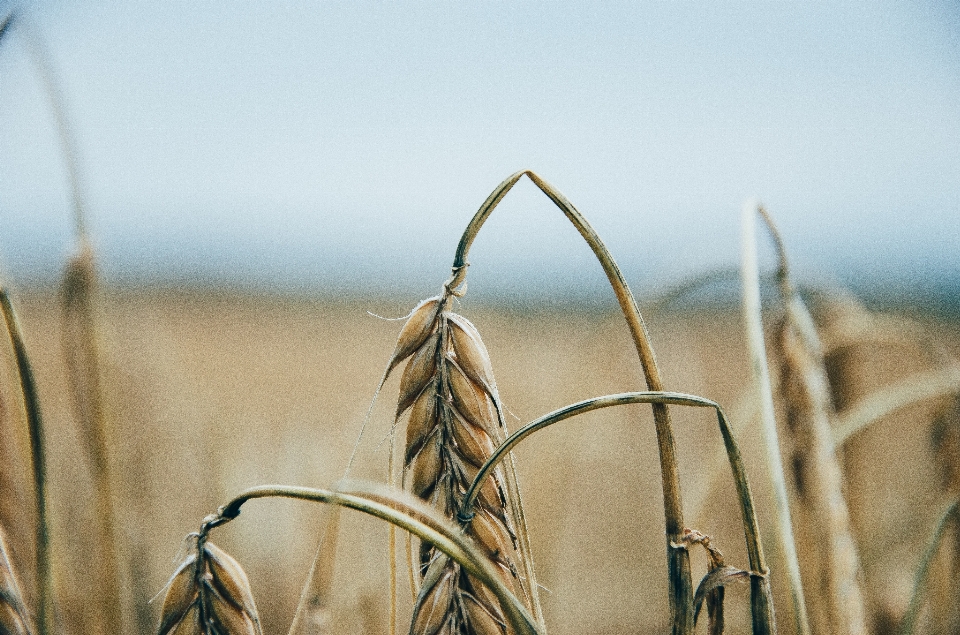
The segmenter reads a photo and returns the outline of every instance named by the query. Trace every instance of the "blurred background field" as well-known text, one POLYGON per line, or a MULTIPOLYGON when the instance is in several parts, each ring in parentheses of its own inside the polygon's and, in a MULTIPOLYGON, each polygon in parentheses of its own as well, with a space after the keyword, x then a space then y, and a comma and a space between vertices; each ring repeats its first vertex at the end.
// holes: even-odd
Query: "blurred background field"
MULTIPOLYGON (((678 282, 738 261, 738 206, 759 195, 780 225, 798 282, 809 289, 850 289, 874 314, 894 316, 892 326, 868 321, 864 308, 830 293, 809 295, 827 346, 834 401, 843 416, 870 394, 960 356, 960 9, 946 1, 851 3, 487 3, 466 7, 440 3, 31 2, 0 2, 0 20, 17 13, 0 44, 0 276, 15 292, 47 419, 55 571, 60 621, 67 633, 90 633, 102 598, 88 599, 99 554, 84 441, 72 414, 58 285, 81 216, 103 283, 96 297, 123 572, 125 624, 131 633, 155 629, 161 592, 187 534, 231 495, 256 483, 328 485, 340 477, 401 324, 394 319, 439 290, 464 224, 497 182, 517 169, 531 167, 568 196, 603 237, 641 301, 668 388, 719 401, 738 426, 759 505, 782 633, 791 622, 782 559, 771 531, 772 500, 748 386, 749 365, 738 306, 739 282, 728 276, 667 306, 654 300, 678 282)), ((649 407, 593 413, 545 432, 518 454, 549 626, 554 633, 647 633, 668 629, 660 480, 649 407)), ((522 180, 493 215, 471 250, 470 290, 457 309, 478 326, 488 346, 511 428, 578 399, 643 387, 630 339, 589 250, 539 190, 522 180)), ((941 452, 960 454, 960 406, 937 398, 893 413, 849 441, 841 456, 874 630, 888 633, 903 615, 920 553, 947 495, 960 487, 960 469, 945 475, 941 452)), ((304 504, 257 501, 216 537, 248 570, 268 634, 285 632, 312 557, 324 514, 304 504)), ((674 408, 688 525, 714 537, 730 564, 747 566, 733 494, 711 413, 674 408)), ((340 632, 384 633, 386 531, 376 523, 346 514, 332 607, 340 632)), ((11 352, 0 346, 0 462, 0 512, 17 561, 32 562, 22 426, 11 352)), ((382 481, 397 378, 390 380, 374 409, 353 474, 382 481)), ((746 591, 729 591, 730 632, 746 630, 746 591)), ((933 588, 945 595, 950 550, 935 565, 933 588)), ((783 308, 769 292, 768 329, 783 308)), ((760 259, 772 270, 773 256, 764 242, 760 259)), ((695 576, 707 567, 697 554, 695 576)))
MULTIPOLYGON (((340 476, 400 326, 370 315, 403 316, 420 298, 315 298, 208 290, 179 291, 111 288, 103 295, 102 322, 117 498, 121 512, 120 545, 137 633, 155 629, 159 605, 146 603, 163 588, 186 533, 197 530, 201 519, 243 488, 269 482, 327 487, 340 476)), ((667 627, 661 496, 652 418, 646 406, 587 415, 544 432, 519 450, 519 464, 548 622, 553 633, 663 632, 667 627)), ((622 318, 611 308, 579 305, 518 308, 471 300, 468 293, 458 310, 473 320, 485 338, 512 429, 546 412, 590 396, 640 389, 643 379, 622 318)), ((942 490, 930 444, 930 421, 938 401, 902 410, 853 439, 845 455, 850 502, 864 563, 870 607, 876 612, 903 613, 921 549, 940 508, 942 490)), ((99 603, 88 600, 90 568, 98 550, 90 531, 90 481, 71 414, 60 342, 60 308, 53 292, 25 292, 20 314, 34 359, 47 422, 56 580, 66 632, 78 632, 99 603)), ((781 627, 788 629, 790 610, 773 528, 765 462, 747 395, 748 369, 739 311, 715 304, 699 308, 661 308, 646 315, 668 389, 704 395, 722 404, 740 429, 750 476, 757 494, 781 627)), ((267 633, 286 631, 316 546, 323 513, 304 503, 256 502, 215 538, 247 568, 267 633)), ((674 408, 688 525, 711 535, 730 563, 745 567, 746 559, 729 473, 719 456, 720 436, 708 411, 674 408)), ((334 588, 334 613, 341 632, 383 633, 386 619, 386 531, 378 523, 349 513, 345 516, 334 588)), ((862 394, 930 366, 921 347, 869 345, 852 348, 862 394)), ((384 480, 387 435, 398 388, 395 377, 383 390, 362 443, 354 476, 384 480)), ((747 590, 735 587, 727 596, 731 633, 748 626, 747 590)), ((960 324, 939 319, 925 323, 955 355, 960 349, 960 324)), ((5 350, 5 425, 14 411, 9 354, 5 350)), ((705 562, 697 556, 694 571, 705 572, 705 562)))

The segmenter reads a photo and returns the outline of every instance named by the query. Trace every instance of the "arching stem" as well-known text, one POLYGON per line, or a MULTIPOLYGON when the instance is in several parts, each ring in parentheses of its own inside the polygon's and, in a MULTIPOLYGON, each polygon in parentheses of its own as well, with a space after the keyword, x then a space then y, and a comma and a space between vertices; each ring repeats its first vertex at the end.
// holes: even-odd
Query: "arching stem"
POLYGON ((355 484, 339 484, 335 490, 278 485, 267 485, 248 489, 220 508, 217 513, 205 519, 198 540, 204 540, 211 529, 226 523, 238 516, 243 505, 250 500, 260 498, 287 498, 331 504, 353 509, 378 518, 410 532, 422 540, 430 543, 463 566, 465 570, 479 579, 495 594, 511 626, 518 635, 540 635, 536 622, 516 596, 509 591, 491 564, 463 533, 426 504, 401 491, 389 490, 385 488, 370 488, 355 484))
POLYGON ((609 407, 641 403, 709 408, 715 410, 737 491, 740 504, 746 544, 751 570, 756 574, 751 577, 751 603, 753 619, 753 631, 755 635, 768 635, 775 632, 774 617, 767 569, 762 548, 759 529, 748 479, 741 454, 724 413, 717 403, 699 396, 671 392, 649 391, 617 394, 584 400, 545 415, 519 429, 500 445, 478 472, 464 498, 464 505, 459 515, 462 522, 468 522, 472 515, 472 507, 479 492, 479 487, 509 452, 513 450, 519 443, 535 433, 557 423, 591 411, 609 407))
MULTIPOLYGON (((497 205, 509 191, 525 175, 556 204, 588 244, 600 263, 613 289, 628 326, 641 362, 647 388, 654 391, 663 391, 663 386, 655 357, 644 322, 635 299, 611 254, 588 222, 566 197, 538 175, 529 170, 522 170, 505 179, 489 196, 468 225, 460 241, 453 264, 451 280, 447 283, 450 288, 456 288, 465 281, 468 251, 479 230, 497 205)), ((652 403, 660 459, 664 502, 666 544, 669 579, 669 595, 673 635, 686 635, 693 631, 693 587, 690 569, 689 555, 685 549, 676 549, 672 545, 679 544, 684 527, 680 486, 672 428, 668 409, 664 403, 652 403)))

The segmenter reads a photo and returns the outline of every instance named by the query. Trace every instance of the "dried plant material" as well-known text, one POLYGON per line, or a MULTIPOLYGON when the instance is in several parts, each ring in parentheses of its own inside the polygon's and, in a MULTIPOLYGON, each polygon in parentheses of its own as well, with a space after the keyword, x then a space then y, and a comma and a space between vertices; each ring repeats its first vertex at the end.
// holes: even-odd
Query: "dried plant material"
MULTIPOLYGON (((94 298, 97 292, 97 275, 92 247, 81 237, 79 250, 67 264, 61 290, 63 313, 63 348, 74 413, 89 465, 93 483, 95 549, 97 553, 91 573, 93 587, 99 597, 113 599, 104 603, 102 609, 93 613, 89 628, 97 632, 121 632, 123 620, 118 546, 109 453, 111 444, 104 398, 98 329, 94 298)), ((142 590, 140 596, 148 595, 142 590)))
MULTIPOLYGON (((572 224, 590 248, 604 272, 616 297, 637 352, 647 388, 653 391, 662 391, 664 387, 646 326, 635 299, 615 260, 599 236, 579 210, 558 190, 533 171, 521 170, 508 177, 493 190, 470 221, 459 242, 452 269, 452 278, 445 284, 445 293, 463 294, 467 267, 467 254, 480 229, 499 203, 521 178, 528 177, 557 207, 572 224)), ((683 508, 671 417, 665 403, 653 402, 652 406, 661 469, 668 578, 668 596, 673 635, 685 635, 693 632, 693 586, 687 550, 669 548, 673 542, 680 539, 683 528, 683 508)), ((520 530, 520 539, 525 555, 525 569, 537 618, 543 624, 526 531, 520 530)), ((515 472, 509 460, 507 466, 509 491, 520 525, 524 525, 522 508, 515 484, 515 472)))
MULTIPOLYGON (((489 458, 506 433, 489 356, 477 330, 467 319, 447 309, 447 299, 432 298, 418 305, 401 332, 390 368, 409 358, 401 378, 396 416, 398 420, 408 412, 404 466, 405 480, 411 492, 436 507, 445 517, 454 518, 461 512, 464 495, 479 467, 489 458)), ((423 581, 415 603, 412 634, 431 635, 438 632, 465 633, 506 632, 506 622, 500 608, 456 562, 441 555, 432 544, 422 542, 417 564, 423 581)), ((498 468, 481 489, 484 494, 469 519, 461 518, 465 531, 496 567, 510 590, 531 605, 530 592, 518 569, 523 559, 504 471, 498 468)))
POLYGON ((778 349, 780 360, 780 394, 785 409, 786 427, 790 443, 790 467, 799 508, 798 520, 802 522, 801 533, 806 547, 818 553, 807 556, 809 588, 818 590, 817 601, 810 602, 827 608, 823 611, 810 610, 817 633, 866 634, 864 601, 860 583, 860 569, 858 552, 843 491, 843 476, 833 443, 831 420, 835 417, 822 352, 811 319, 798 297, 787 298, 789 305, 778 336, 778 349))
POLYGON ((19 582, 10 559, 5 536, 1 527, 0 529, 0 633, 7 635, 31 635, 33 631, 30 618, 19 582))
POLYGON ((701 581, 697 588, 694 600, 696 622, 703 604, 706 601, 708 612, 708 631, 711 635, 723 633, 724 629, 723 607, 724 589, 727 585, 736 583, 748 584, 751 576, 750 572, 726 565, 720 565, 710 569, 701 581))
POLYGON ((802 635, 810 635, 811 629, 803 586, 793 527, 785 474, 780 451, 780 443, 777 429, 772 387, 763 332, 756 233, 756 217, 762 208, 757 201, 747 201, 742 208, 741 243, 741 263, 743 310, 755 386, 760 398, 762 428, 770 476, 773 487, 776 507, 777 533, 784 556, 793 604, 796 632, 802 635))
MULTIPOLYGON (((839 448, 855 435, 877 421, 901 408, 927 400, 948 397, 960 393, 960 364, 955 363, 933 370, 919 372, 897 381, 886 387, 859 398, 848 407, 840 412, 833 429, 833 443, 839 448)), ((854 390, 849 382, 845 382, 843 391, 850 392, 854 390)))
POLYGON ((197 538, 195 550, 186 557, 168 583, 160 620, 159 635, 262 635, 258 614, 246 574, 235 560, 225 552, 203 538, 197 538))
POLYGON ((931 443, 940 472, 941 484, 945 491, 960 495, 960 394, 946 401, 940 408, 934 419, 931 431, 931 443))
POLYGON ((900 631, 901 635, 912 635, 916 627, 924 603, 928 585, 928 577, 933 559, 939 549, 949 525, 953 525, 955 534, 960 535, 960 499, 957 499, 948 506, 938 520, 924 550, 915 576, 912 596, 907 610, 901 623, 900 631))
POLYGON ((297 609, 287 635, 324 635, 331 632, 332 622, 330 604, 339 533, 340 511, 339 506, 328 509, 317 553, 302 592, 297 609))
POLYGON ((761 207, 758 211, 765 221, 775 242, 779 258, 778 278, 786 312, 777 329, 776 351, 779 362, 779 395, 785 411, 786 427, 790 450, 789 467, 797 496, 801 543, 810 553, 804 558, 808 588, 812 593, 809 604, 814 632, 841 635, 865 635, 867 630, 858 551, 843 490, 842 470, 833 445, 832 424, 835 414, 822 346, 810 313, 797 293, 790 278, 784 245, 770 215, 761 207))
POLYGON ((35 509, 35 566, 37 578, 37 612, 40 632, 45 634, 53 632, 53 579, 51 568, 49 530, 47 517, 46 488, 47 479, 46 458, 44 443, 44 427, 35 378, 14 307, 8 291, 0 280, 0 311, 14 352, 30 441, 35 509))
POLYGON ((744 571, 725 565, 723 555, 716 547, 712 546, 710 537, 698 531, 687 529, 684 533, 680 545, 686 548, 695 545, 700 545, 706 551, 708 560, 708 572, 701 581, 696 590, 694 597, 694 621, 696 625, 702 605, 706 602, 708 613, 708 632, 712 635, 721 635, 724 631, 724 588, 727 584, 738 581, 749 581, 749 572, 744 571))

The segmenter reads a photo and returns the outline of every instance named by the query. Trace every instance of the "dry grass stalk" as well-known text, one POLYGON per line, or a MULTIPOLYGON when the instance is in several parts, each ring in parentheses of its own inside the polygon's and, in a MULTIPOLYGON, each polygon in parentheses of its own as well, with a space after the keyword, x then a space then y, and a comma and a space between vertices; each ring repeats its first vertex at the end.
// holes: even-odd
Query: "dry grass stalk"
POLYGON ((779 393, 785 409, 786 429, 790 447, 789 464, 797 497, 801 538, 815 554, 803 561, 819 564, 808 569, 808 590, 816 590, 811 606, 812 626, 816 632, 840 635, 864 635, 867 631, 858 552, 843 491, 843 475, 834 449, 831 425, 835 415, 822 347, 811 316, 795 289, 790 278, 783 242, 769 214, 761 207, 759 211, 774 238, 780 261, 778 276, 786 314, 779 325, 776 344, 780 365, 779 393))
POLYGON ((743 311, 755 385, 760 398, 762 428, 776 508, 778 538, 784 555, 793 603, 796 632, 802 635, 810 635, 811 629, 801 575, 792 521, 784 468, 782 464, 770 375, 763 332, 756 236, 756 217, 761 206, 755 201, 747 201, 742 208, 741 268, 743 284, 743 311))
MULTIPOLYGON (((917 625, 924 602, 928 585, 927 581, 933 559, 939 549, 944 536, 952 523, 955 535, 960 534, 960 499, 956 499, 950 504, 937 521, 932 534, 924 550, 916 573, 911 601, 901 623, 900 635, 912 635, 917 625)), ((946 630, 945 632, 956 632, 955 628, 946 630)), ((953 605, 955 608, 955 596, 952 597, 953 605)))
POLYGON ((2 527, 0 527, 0 633, 7 635, 32 635, 33 631, 30 615, 25 602, 21 587, 10 559, 5 537, 2 527))
POLYGON ((329 603, 333 581, 339 532, 340 508, 335 506, 327 511, 329 515, 325 522, 317 551, 306 582, 303 588, 297 609, 287 635, 324 635, 331 632, 331 612, 329 603))
MULTIPOLYGON (((247 501, 262 498, 288 498, 329 504, 356 510, 383 520, 416 536, 423 542, 434 545, 439 552, 462 567, 462 574, 479 581, 479 588, 489 589, 502 610, 509 632, 519 635, 543 635, 532 616, 517 596, 509 589, 500 569, 485 550, 433 507, 403 491, 380 485, 340 482, 335 490, 276 485, 259 486, 245 491, 205 519, 197 540, 198 545, 202 545, 209 531, 236 518, 247 501)), ((171 611, 164 610, 164 624, 168 628, 160 633, 179 633, 170 629, 176 620, 168 615, 182 615, 189 611, 194 595, 189 577, 180 577, 183 573, 183 564, 170 582, 173 586, 179 579, 186 591, 176 591, 170 603, 171 611)), ((252 608, 252 597, 244 605, 252 608)), ((196 552, 187 558, 196 561, 196 552)))
POLYGON ((93 577, 98 596, 112 599, 92 614, 90 628, 101 633, 120 632, 123 620, 116 529, 109 451, 111 446, 103 391, 97 323, 94 305, 97 277, 92 246, 81 236, 79 251, 68 261, 61 290, 63 306, 63 346, 74 411, 84 444, 94 486, 96 548, 98 552, 93 577))
MULTIPOLYGON (((960 366, 943 344, 924 324, 903 318, 873 314, 853 298, 844 294, 834 294, 824 299, 825 327, 831 346, 828 357, 834 400, 842 406, 833 426, 833 442, 837 452, 843 450, 849 463, 854 465, 863 451, 855 441, 858 434, 900 410, 913 405, 941 400, 941 405, 933 411, 929 428, 935 464, 940 472, 942 489, 952 500, 960 491, 960 423, 960 406, 956 406, 960 392, 960 366), (878 345, 897 353, 904 361, 903 366, 911 363, 922 364, 929 367, 892 380, 876 377, 872 363, 878 345)), ((955 633, 960 626, 960 614, 955 599, 960 591, 960 528, 954 527, 948 548, 939 550, 942 566, 932 567, 944 576, 941 583, 932 585, 937 596, 931 599, 928 620, 929 627, 955 633)), ((904 607, 898 600, 898 581, 887 576, 881 579, 884 587, 880 600, 875 603, 874 621, 879 625, 905 624, 911 629, 917 618, 916 606, 904 607)), ((914 599, 924 593, 915 586, 925 579, 931 556, 925 555, 914 589, 914 599)), ((946 531, 941 524, 937 532, 946 531)))
POLYGON ((259 619, 247 576, 238 563, 229 555, 206 540, 206 534, 202 533, 196 537, 195 546, 180 565, 169 582, 163 604, 158 635, 262 635, 259 619))
MULTIPOLYGON (((954 498, 960 497, 960 394, 947 401, 942 407, 934 421, 931 439, 939 470, 943 489, 954 498)), ((940 603, 943 609, 939 622, 945 627, 947 632, 960 632, 960 603, 956 602, 956 598, 960 597, 960 524, 954 524, 947 565, 951 579, 944 586, 945 601, 940 603)))
MULTIPOLYGON (((423 301, 414 311, 401 332, 390 369, 410 358, 401 378, 397 419, 409 411, 403 467, 410 490, 449 518, 456 518, 473 477, 507 435, 489 357, 476 328, 465 318, 449 310, 448 304, 453 295, 448 285, 445 295, 423 301)), ((460 565, 439 552, 433 544, 421 543, 419 557, 420 591, 415 604, 411 634, 430 635, 437 633, 507 633, 507 623, 496 599, 479 581, 462 571, 460 565)), ((503 472, 497 469, 484 485, 473 518, 461 518, 469 535, 495 565, 510 590, 531 605, 530 590, 517 569, 523 558, 503 472)))
POLYGON ((708 571, 697 587, 694 599, 694 621, 698 620, 702 606, 706 604, 708 615, 708 625, 707 632, 711 635, 722 635, 725 627, 724 606, 725 586, 736 583, 749 584, 751 577, 750 572, 725 565, 723 554, 711 544, 711 538, 701 532, 687 529, 681 542, 688 548, 698 544, 706 551, 708 563, 708 571))
MULTIPOLYGON (((687 529, 683 533, 680 541, 670 546, 674 549, 688 553, 691 545, 700 544, 706 547, 711 561, 715 565, 700 585, 698 593, 701 602, 715 590, 733 581, 749 580, 751 588, 751 609, 754 635, 768 635, 775 632, 774 620, 768 572, 765 562, 752 495, 741 453, 727 418, 717 403, 699 396, 673 392, 650 391, 615 394, 584 400, 549 413, 521 427, 503 442, 480 469, 466 494, 462 514, 469 513, 479 496, 480 486, 498 465, 500 461, 520 443, 540 430, 590 411, 611 407, 642 403, 655 403, 713 409, 717 416, 718 423, 737 492, 751 572, 723 566, 722 555, 709 547, 709 540, 701 534, 687 529)), ((722 615, 713 623, 717 629, 722 630, 722 615)))
MULTIPOLYGON (((565 196, 533 171, 520 170, 501 182, 488 197, 471 220, 461 238, 453 263, 453 277, 448 284, 449 288, 457 288, 463 283, 468 265, 467 254, 480 229, 501 200, 522 177, 526 176, 554 203, 577 230, 593 252, 604 271, 615 295, 631 334, 641 365, 647 389, 660 392, 664 389, 656 359, 644 321, 634 297, 613 257, 589 222, 565 196)), ((668 577, 668 595, 673 635, 685 635, 693 632, 693 586, 687 550, 672 547, 681 537, 684 528, 682 499, 671 419, 666 403, 652 402, 652 407, 656 431, 661 470, 668 577)), ((534 598, 534 610, 539 614, 536 584, 531 582, 534 598)), ((521 531, 521 541, 526 539, 521 531)))
POLYGON ((53 577, 51 572, 50 541, 47 513, 46 488, 47 478, 44 428, 38 394, 32 368, 15 311, 6 287, 0 282, 0 310, 15 356, 30 442, 35 510, 35 566, 37 581, 38 630, 41 635, 53 634, 53 577))

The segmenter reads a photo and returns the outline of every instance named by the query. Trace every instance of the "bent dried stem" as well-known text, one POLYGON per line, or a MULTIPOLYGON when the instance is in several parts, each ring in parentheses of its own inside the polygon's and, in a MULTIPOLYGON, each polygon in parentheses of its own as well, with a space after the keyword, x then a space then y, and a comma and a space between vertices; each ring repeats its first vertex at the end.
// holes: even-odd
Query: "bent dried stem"
MULTIPOLYGON (((661 391, 663 387, 655 357, 644 322, 635 299, 611 254, 588 222, 565 196, 531 170, 522 170, 505 179, 488 197, 468 225, 459 243, 453 264, 449 288, 458 288, 465 281, 469 248, 483 224, 506 194, 523 176, 527 176, 564 214, 588 244, 600 263, 612 287, 627 323, 639 356, 648 390, 661 391)), ((665 404, 652 403, 661 468, 669 581, 669 597, 673 635, 685 635, 693 631, 693 588, 688 552, 674 549, 670 545, 680 540, 684 527, 681 494, 672 429, 669 412, 665 404)))
POLYGON ((7 635, 32 635, 33 631, 30 613, 25 603, 21 587, 14 567, 10 559, 3 528, 0 526, 0 633, 7 635))
MULTIPOLYGON (((739 499, 745 538, 751 570, 756 574, 751 579, 751 604, 753 619, 753 631, 755 635, 775 633, 773 610, 769 582, 752 495, 741 453, 724 412, 716 402, 698 396, 681 393, 656 391, 617 394, 589 399, 575 403, 550 413, 520 428, 500 445, 478 472, 464 498, 464 508, 459 515, 468 516, 472 511, 472 506, 479 495, 481 484, 506 456, 521 442, 538 431, 560 422, 591 411, 609 407, 633 404, 655 404, 710 408, 715 410, 739 499)), ((676 550, 686 550, 682 538, 670 547, 676 550)))
POLYGON ((434 545, 448 557, 455 561, 490 590, 497 599, 510 626, 517 635, 542 635, 536 622, 518 598, 506 587, 501 576, 486 557, 468 537, 448 520, 440 516, 435 509, 404 492, 354 483, 341 483, 333 490, 277 485, 269 485, 248 489, 220 508, 217 513, 205 522, 202 534, 237 517, 243 505, 251 499, 281 497, 332 504, 356 510, 381 519, 413 534, 424 542, 434 545))

